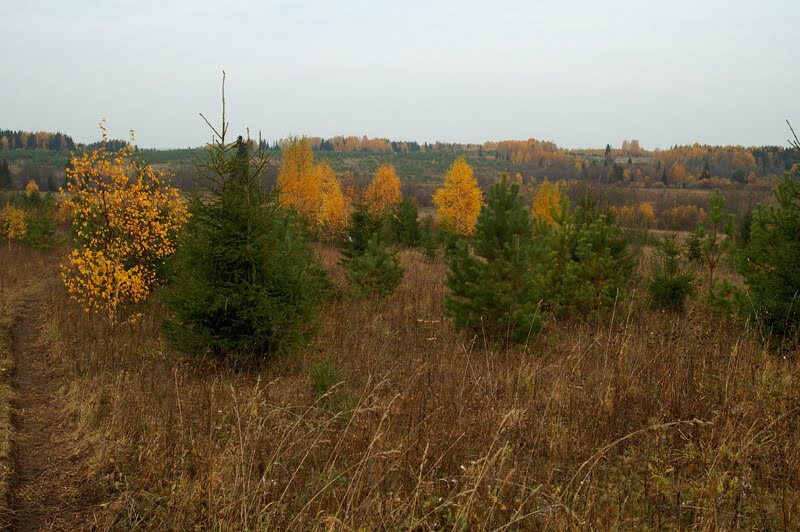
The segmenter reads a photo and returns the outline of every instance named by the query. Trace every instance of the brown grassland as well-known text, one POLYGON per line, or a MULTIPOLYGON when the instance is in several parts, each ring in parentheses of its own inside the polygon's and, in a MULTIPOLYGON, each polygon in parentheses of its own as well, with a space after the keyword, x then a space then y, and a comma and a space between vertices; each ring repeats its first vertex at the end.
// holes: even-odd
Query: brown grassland
MULTIPOLYGON (((795 529, 800 525, 800 358, 770 353, 743 327, 714 317, 701 303, 691 303, 683 315, 647 310, 642 300, 642 281, 634 280, 630 296, 599 321, 550 322, 544 333, 526 345, 503 350, 454 329, 443 315, 444 263, 426 262, 416 250, 400 253, 407 272, 398 290, 384 302, 345 298, 325 304, 317 337, 296 354, 245 371, 210 364, 165 349, 159 334, 160 309, 156 301, 147 303, 140 321, 111 327, 85 313, 68 299, 54 268, 65 252, 15 248, 0 251, 0 302, 3 312, 0 346, 4 360, 10 358, 11 319, 29 318, 17 327, 33 330, 54 373, 53 420, 69 434, 69 460, 55 461, 65 485, 50 488, 73 493, 71 512, 50 515, 49 526, 109 529, 325 529, 329 530, 410 529, 795 529), (334 370, 336 385, 320 398, 313 393, 311 372, 323 362, 334 370), (37 311, 8 313, 25 302, 37 311)), ((337 283, 344 283, 335 247, 315 247, 337 283)), ((7 460, 7 438, 3 438, 0 460, 7 460)), ((646 252, 639 271, 647 272, 646 252)), ((13 477, 4 484, 16 490, 13 477)))

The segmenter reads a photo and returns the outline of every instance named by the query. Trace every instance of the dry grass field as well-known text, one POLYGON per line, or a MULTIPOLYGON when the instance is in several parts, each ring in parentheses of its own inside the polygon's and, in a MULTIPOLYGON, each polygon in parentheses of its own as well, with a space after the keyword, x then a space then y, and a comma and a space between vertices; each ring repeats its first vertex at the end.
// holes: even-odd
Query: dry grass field
MULTIPOLYGON (((217 366, 168 351, 159 338, 159 304, 150 302, 138 323, 109 326, 89 316, 68 300, 54 268, 64 253, 16 248, 0 252, 2 298, 24 297, 27 311, 17 313, 16 365, 28 342, 50 370, 46 382, 58 392, 47 397, 49 427, 61 436, 40 438, 40 451, 50 458, 38 486, 54 495, 46 505, 25 498, 25 482, 10 480, 11 500, 17 502, 6 522, 38 523, 57 528, 217 530, 272 529, 451 529, 508 530, 573 529, 796 529, 800 523, 800 368, 797 357, 780 357, 766 351, 740 327, 720 321, 695 302, 680 316, 647 310, 634 280, 633 293, 607 316, 594 322, 552 322, 525 346, 503 350, 455 330, 442 314, 444 264, 427 262, 414 250, 401 253, 407 274, 396 293, 384 302, 344 298, 326 304, 316 339, 294 355, 245 370, 217 366)), ((335 247, 316 246, 335 281, 344 282, 335 247)))

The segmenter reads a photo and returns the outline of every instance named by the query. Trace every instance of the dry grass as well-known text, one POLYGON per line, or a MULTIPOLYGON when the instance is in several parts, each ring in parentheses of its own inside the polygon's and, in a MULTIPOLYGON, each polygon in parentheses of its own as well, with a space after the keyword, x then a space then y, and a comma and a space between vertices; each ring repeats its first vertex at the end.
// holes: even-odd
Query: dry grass
POLYGON ((11 378, 14 368, 13 337, 13 329, 23 310, 25 305, 41 288, 40 275, 48 270, 48 265, 53 261, 49 256, 24 247, 14 246, 7 248, 4 244, 0 253, 0 527, 5 528, 9 523, 9 489, 13 476, 13 462, 12 451, 13 436, 12 419, 14 399, 11 378))
MULTIPOLYGON (((215 529, 461 529, 652 528, 793 529, 800 523, 800 370, 797 357, 783 359, 766 352, 746 334, 691 305, 685 316, 649 312, 636 297, 599 322, 553 323, 525 349, 501 350, 455 330, 442 316, 444 267, 439 263, 426 263, 416 252, 402 253, 407 275, 395 295, 387 301, 341 300, 325 306, 319 336, 298 354, 243 373, 167 352, 158 338, 158 306, 148 308, 141 323, 109 329, 72 306, 61 289, 46 294, 43 336, 66 369, 65 393, 89 460, 87 477, 107 502, 87 510, 86 523, 100 528, 215 529), (311 370, 324 359, 337 369, 343 379, 322 398, 312 394, 311 370)), ((324 246, 317 249, 339 282, 335 250, 324 246)))

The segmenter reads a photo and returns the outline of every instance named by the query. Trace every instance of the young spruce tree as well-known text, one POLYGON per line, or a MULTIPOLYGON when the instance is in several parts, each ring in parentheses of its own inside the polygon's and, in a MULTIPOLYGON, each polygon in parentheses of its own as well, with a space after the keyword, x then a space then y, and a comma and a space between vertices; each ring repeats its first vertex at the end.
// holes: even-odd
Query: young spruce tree
POLYGON ((479 213, 471 252, 465 240, 458 241, 454 251, 446 258, 449 268, 446 283, 450 291, 445 300, 445 309, 457 325, 502 341, 524 341, 541 328, 543 322, 538 307, 539 300, 533 281, 536 270, 540 264, 544 250, 540 241, 532 238, 531 218, 517 184, 509 184, 505 177, 491 188, 487 204, 479 213))
POLYGON ((208 149, 208 160, 197 167, 210 183, 208 190, 193 195, 189 201, 190 218, 179 240, 179 246, 170 263, 172 276, 162 298, 169 314, 163 325, 166 335, 179 349, 234 361, 269 357, 290 350, 306 339, 312 332, 321 295, 328 284, 327 278, 294 219, 281 208, 276 193, 263 190, 262 174, 269 157, 262 155, 253 156, 250 142, 239 137, 234 144, 227 143, 223 106, 223 126, 208 149))
POLYGON ((367 205, 363 203, 355 206, 341 251, 343 256, 341 263, 345 268, 351 291, 355 296, 388 296, 401 281, 404 271, 395 254, 386 247, 387 230, 384 216, 373 213, 367 205))

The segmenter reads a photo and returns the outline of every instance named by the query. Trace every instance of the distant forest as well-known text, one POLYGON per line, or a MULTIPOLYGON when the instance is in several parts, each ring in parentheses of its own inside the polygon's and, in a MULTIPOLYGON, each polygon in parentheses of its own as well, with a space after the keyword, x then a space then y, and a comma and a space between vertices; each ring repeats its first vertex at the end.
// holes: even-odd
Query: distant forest
MULTIPOLYGON (((392 163, 405 183, 434 183, 441 179, 444 171, 458 155, 466 155, 482 183, 491 183, 504 172, 526 182, 544 179, 595 182, 628 187, 721 188, 738 185, 771 186, 771 179, 789 170, 797 163, 796 154, 790 147, 771 146, 757 147, 701 145, 697 143, 663 149, 645 150, 636 139, 623 141, 619 148, 608 145, 603 149, 570 149, 559 147, 555 142, 537 139, 492 141, 476 144, 400 141, 362 136, 338 136, 330 138, 307 137, 312 149, 330 164, 341 178, 356 184, 369 179, 380 164, 392 163)), ((70 152, 95 148, 100 142, 84 145, 75 143, 71 136, 58 132, 0 130, 0 188, 21 188, 31 178, 46 190, 56 188, 62 183, 70 152)), ((194 180, 193 157, 202 154, 199 149, 167 150, 142 150, 147 159, 173 172, 175 185, 190 188, 194 180)), ((289 138, 272 142, 260 141, 260 148, 273 150, 275 160, 279 163, 282 148, 289 138)), ((117 150, 127 144, 124 140, 109 140, 108 149, 117 150)))

